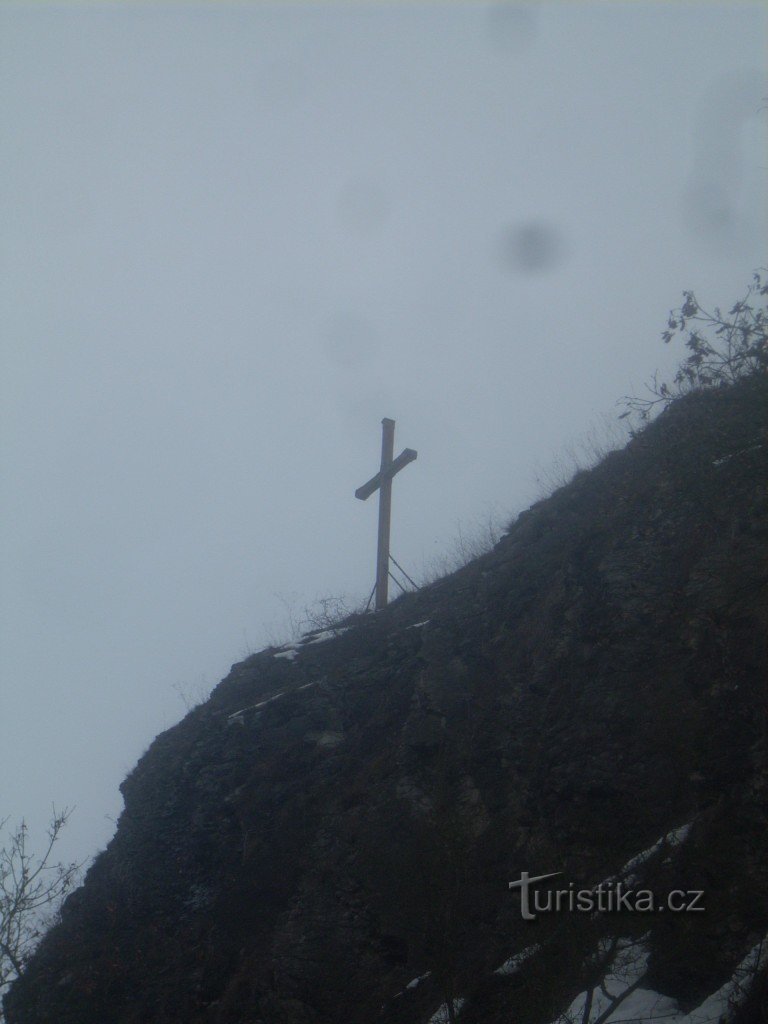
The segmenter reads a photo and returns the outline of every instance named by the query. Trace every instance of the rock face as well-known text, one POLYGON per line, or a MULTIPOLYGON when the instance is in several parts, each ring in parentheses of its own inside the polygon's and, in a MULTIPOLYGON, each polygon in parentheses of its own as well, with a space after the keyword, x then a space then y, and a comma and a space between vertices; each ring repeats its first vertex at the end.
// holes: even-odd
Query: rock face
POLYGON ((766 847, 766 560, 768 520, 764 381, 680 399, 622 450, 521 515, 493 551, 432 586, 291 649, 268 649, 235 666, 206 702, 157 739, 122 785, 125 807, 114 839, 94 864, 5 1002, 8 1024, 370 1024, 421 1024, 454 998, 463 1024, 547 1024, 598 981, 607 949, 644 943, 643 989, 663 994, 684 1014, 722 987, 768 928, 768 859, 766 847), (655 892, 703 890, 703 913, 553 913, 522 920, 520 898, 507 886, 522 873, 561 872, 560 883, 586 889, 623 871, 625 880, 639 879, 655 892))

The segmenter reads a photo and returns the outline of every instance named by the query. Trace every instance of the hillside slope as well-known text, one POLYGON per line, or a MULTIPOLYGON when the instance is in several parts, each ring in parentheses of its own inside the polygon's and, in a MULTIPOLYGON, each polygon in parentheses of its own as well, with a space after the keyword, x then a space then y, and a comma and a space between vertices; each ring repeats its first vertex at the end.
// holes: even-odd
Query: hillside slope
POLYGON ((642 996, 634 1020, 650 1015, 649 991, 683 1019, 722 987, 733 998, 735 969, 768 929, 768 850, 766 846, 766 554, 768 539, 765 380, 681 398, 627 446, 520 516, 494 550, 446 579, 297 647, 263 651, 234 666, 206 703, 156 740, 121 787, 126 804, 114 837, 5 1001, 8 1024, 370 1024, 420 1024, 447 1017, 447 1001, 461 1000, 461 1024, 545 1024, 567 1011, 581 1021, 586 998, 606 1006, 598 981, 631 988, 623 1007, 642 996), (523 870, 587 888, 623 870, 656 891, 703 890, 704 912, 653 914, 544 913, 523 921, 520 897, 507 887, 523 870))

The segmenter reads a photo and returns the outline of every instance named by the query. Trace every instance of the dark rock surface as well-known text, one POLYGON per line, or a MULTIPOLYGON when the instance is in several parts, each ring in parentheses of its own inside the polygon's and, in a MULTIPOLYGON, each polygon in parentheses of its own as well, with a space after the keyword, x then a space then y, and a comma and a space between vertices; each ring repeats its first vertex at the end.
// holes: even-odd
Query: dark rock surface
POLYGON ((436 584, 399 599, 383 612, 350 620, 345 631, 281 659, 272 648, 235 665, 207 702, 157 739, 122 785, 125 806, 115 838, 98 858, 6 1002, 8 1024, 349 1024, 425 1022, 449 995, 464 997, 464 1024, 542 1024, 555 1018, 584 984, 584 963, 597 936, 619 925, 578 914, 544 915, 526 922, 507 883, 521 874, 560 871, 580 886, 591 887, 673 828, 693 822, 687 841, 653 864, 659 888, 705 889, 706 911, 623 924, 650 933, 649 985, 694 1007, 731 976, 735 965, 768 928, 768 858, 766 854, 766 589, 768 537, 765 382, 753 381, 679 400, 627 446, 520 516, 493 551, 436 584), (493 973, 506 959, 535 942, 542 950, 512 977, 493 973))

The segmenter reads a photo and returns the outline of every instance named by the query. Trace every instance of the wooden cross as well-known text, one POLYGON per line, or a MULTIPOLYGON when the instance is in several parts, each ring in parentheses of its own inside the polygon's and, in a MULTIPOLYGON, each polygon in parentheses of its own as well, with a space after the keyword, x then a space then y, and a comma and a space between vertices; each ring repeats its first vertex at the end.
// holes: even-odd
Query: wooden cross
POLYGON ((417 451, 406 447, 397 458, 393 459, 395 420, 384 418, 382 422, 382 440, 381 463, 379 472, 366 483, 355 491, 355 497, 364 501, 379 489, 379 500, 378 537, 375 597, 375 611, 385 607, 388 600, 388 587, 390 552, 389 548, 390 536, 392 478, 405 466, 417 458, 417 451))

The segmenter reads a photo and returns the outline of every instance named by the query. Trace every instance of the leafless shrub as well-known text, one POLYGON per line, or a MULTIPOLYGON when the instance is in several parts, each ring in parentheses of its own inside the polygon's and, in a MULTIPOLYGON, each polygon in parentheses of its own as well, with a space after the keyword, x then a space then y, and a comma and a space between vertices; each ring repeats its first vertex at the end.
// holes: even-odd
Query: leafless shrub
POLYGON ((537 467, 535 474, 539 500, 546 497, 570 482, 577 473, 594 467, 611 452, 624 447, 631 435, 629 427, 618 419, 603 413, 584 433, 567 442, 549 464, 537 467))
POLYGON ((202 678, 195 684, 184 684, 179 682, 175 683, 172 687, 188 712, 206 702, 211 692, 211 686, 202 678))
MULTIPOLYGON (((37 857, 28 849, 28 827, 24 821, 9 833, 0 851, 0 996, 14 980, 22 975, 39 939, 50 924, 63 899, 75 885, 81 864, 51 863, 54 847, 71 813, 68 809, 58 813, 53 807, 47 834, 47 844, 41 856, 37 857)), ((8 818, 0 822, 0 829, 5 829, 8 818)))
POLYGON ((627 396, 622 401, 625 407, 621 419, 634 415, 643 424, 677 398, 689 392, 731 385, 744 378, 765 374, 768 370, 768 306, 764 303, 768 291, 768 284, 763 275, 768 272, 763 268, 753 274, 753 279, 744 296, 725 314, 717 306, 710 312, 702 306, 692 291, 684 291, 682 306, 670 312, 666 329, 661 336, 667 345, 677 336, 683 337, 690 354, 681 363, 671 384, 659 380, 657 373, 646 387, 647 394, 643 396, 627 396))
POLYGON ((500 517, 494 512, 489 511, 484 518, 469 526, 458 521, 456 534, 446 552, 427 561, 420 575, 420 585, 426 585, 446 576, 493 549, 502 536, 503 530, 500 517))
POLYGON ((276 595, 284 608, 283 622, 279 627, 266 629, 267 638, 271 646, 278 647, 290 642, 295 642, 308 633, 337 628, 347 618, 365 612, 365 602, 343 595, 327 595, 317 598, 309 604, 300 604, 299 598, 295 596, 276 595))

